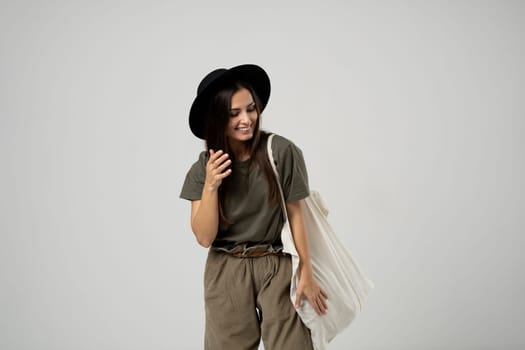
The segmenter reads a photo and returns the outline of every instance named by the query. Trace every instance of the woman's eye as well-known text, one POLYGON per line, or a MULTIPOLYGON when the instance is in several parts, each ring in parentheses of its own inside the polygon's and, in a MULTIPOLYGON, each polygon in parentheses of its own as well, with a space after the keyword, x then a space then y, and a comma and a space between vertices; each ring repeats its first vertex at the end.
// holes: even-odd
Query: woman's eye
POLYGON ((251 106, 253 107, 248 107, 247 110, 249 112, 251 112, 255 111, 255 106, 251 106))

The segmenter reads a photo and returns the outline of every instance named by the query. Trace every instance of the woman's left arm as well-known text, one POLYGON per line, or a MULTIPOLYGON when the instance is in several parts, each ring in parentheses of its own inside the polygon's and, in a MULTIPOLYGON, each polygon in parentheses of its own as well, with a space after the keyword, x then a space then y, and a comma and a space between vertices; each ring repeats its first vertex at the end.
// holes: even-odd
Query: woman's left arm
POLYGON ((326 301, 327 297, 326 293, 319 285, 313 275, 313 271, 310 257, 308 239, 302 211, 302 200, 298 200, 285 203, 295 245, 296 249, 298 253, 300 261, 299 270, 299 284, 297 289, 295 306, 299 308, 302 296, 304 295, 317 313, 319 315, 325 314, 327 311, 326 301))

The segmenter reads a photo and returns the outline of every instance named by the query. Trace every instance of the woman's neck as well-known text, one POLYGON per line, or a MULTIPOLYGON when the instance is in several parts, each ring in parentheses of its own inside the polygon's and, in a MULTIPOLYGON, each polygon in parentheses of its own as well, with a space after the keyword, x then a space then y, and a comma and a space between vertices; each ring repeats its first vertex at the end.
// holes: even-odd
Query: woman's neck
POLYGON ((235 142, 230 142, 230 148, 236 160, 243 161, 249 159, 250 155, 250 154, 247 142, 242 141, 239 141, 235 142))

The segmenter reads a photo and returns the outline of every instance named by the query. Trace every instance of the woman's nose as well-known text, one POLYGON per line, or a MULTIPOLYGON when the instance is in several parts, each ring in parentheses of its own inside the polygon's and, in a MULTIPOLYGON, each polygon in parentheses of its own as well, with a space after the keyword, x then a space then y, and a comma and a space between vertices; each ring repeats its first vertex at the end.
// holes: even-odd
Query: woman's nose
POLYGON ((240 120, 245 122, 249 121, 249 117, 247 111, 242 111, 240 114, 240 120))

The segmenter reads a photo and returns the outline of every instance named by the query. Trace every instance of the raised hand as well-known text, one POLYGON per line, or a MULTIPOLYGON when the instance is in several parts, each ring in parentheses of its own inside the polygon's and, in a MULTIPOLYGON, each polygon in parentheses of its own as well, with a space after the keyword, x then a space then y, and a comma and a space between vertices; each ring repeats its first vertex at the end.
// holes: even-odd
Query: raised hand
POLYGON ((231 159, 229 159, 229 155, 220 150, 216 152, 211 149, 209 150, 210 156, 206 166, 206 174, 205 185, 211 190, 217 190, 222 183, 222 180, 231 174, 232 170, 227 168, 231 163, 231 159))

